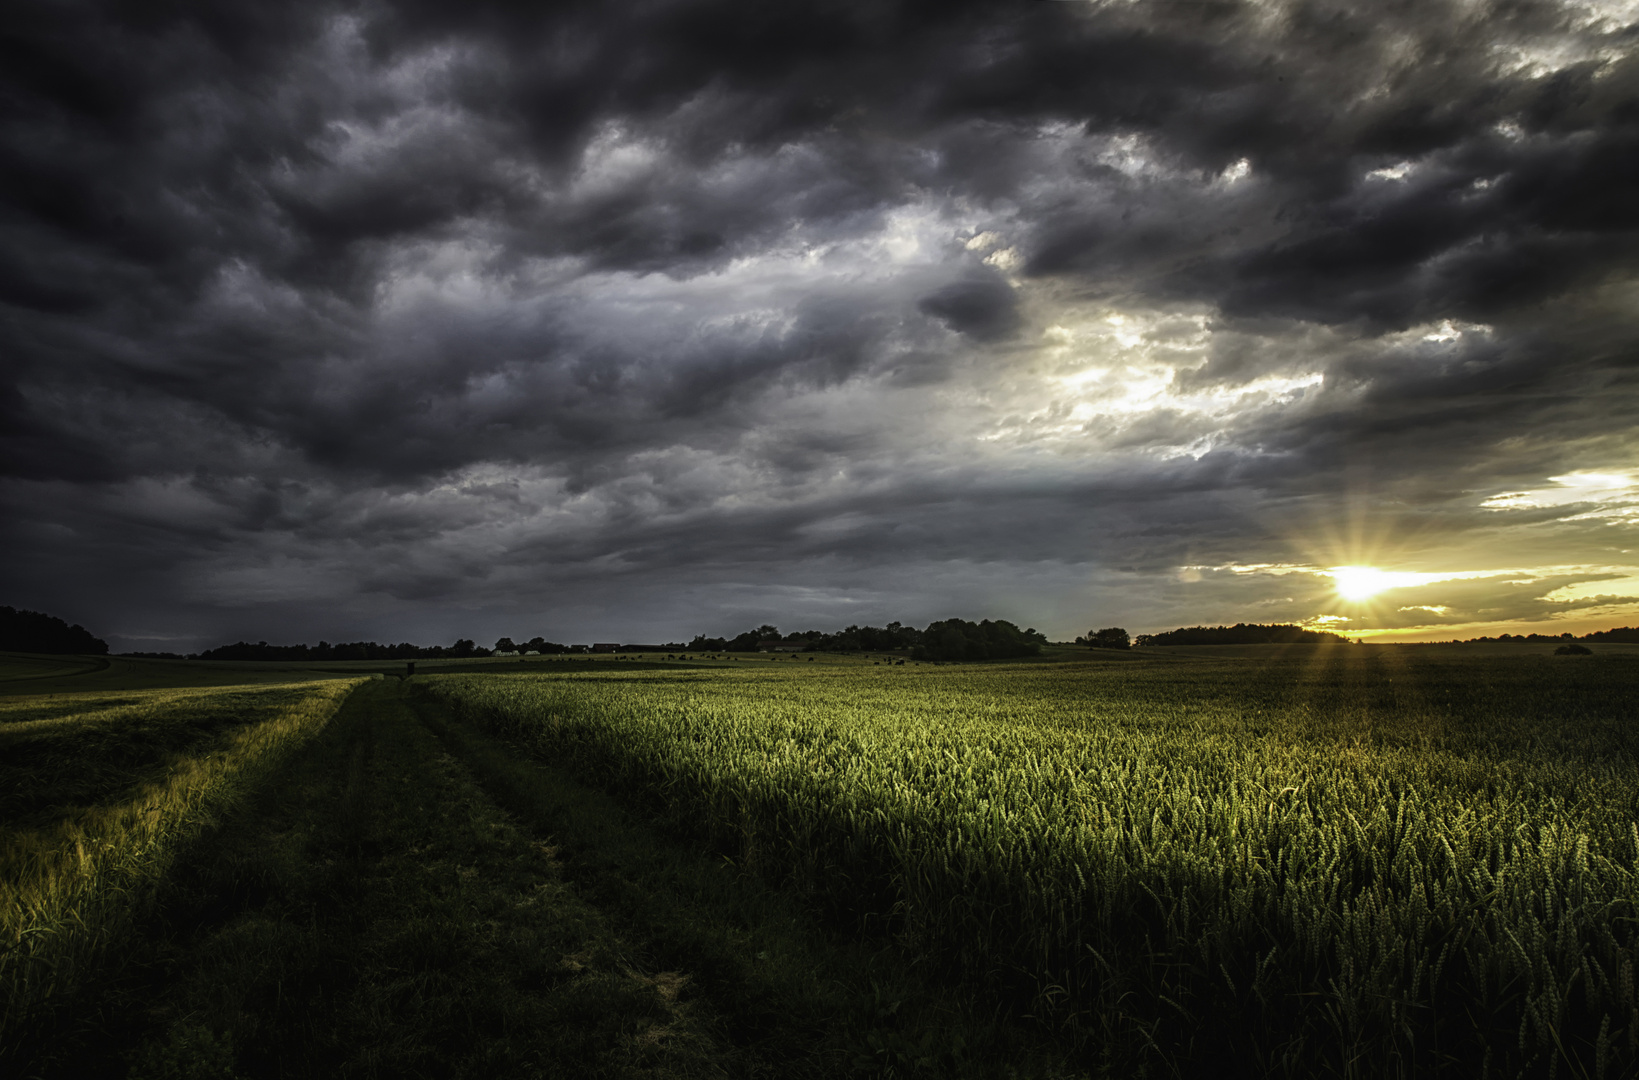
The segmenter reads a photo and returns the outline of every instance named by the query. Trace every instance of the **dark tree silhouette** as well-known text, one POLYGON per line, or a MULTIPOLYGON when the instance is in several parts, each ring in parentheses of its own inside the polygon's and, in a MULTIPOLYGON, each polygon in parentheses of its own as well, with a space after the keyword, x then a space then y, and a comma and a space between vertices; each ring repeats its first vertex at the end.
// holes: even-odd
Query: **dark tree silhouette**
POLYGON ((1085 636, 1076 638, 1075 643, 1099 649, 1127 649, 1131 647, 1131 640, 1127 631, 1118 627, 1113 627, 1088 632, 1085 636))
POLYGON ((1141 646, 1255 644, 1280 643, 1346 643, 1347 639, 1337 634, 1325 631, 1310 630, 1291 624, 1249 624, 1239 623, 1232 627, 1189 627, 1152 635, 1139 635, 1135 643, 1141 646))
POLYGON ((106 642, 94 636, 77 624, 71 626, 61 619, 42 613, 0 606, 0 650, 52 654, 73 654, 106 655, 109 650, 106 642))
POLYGON ((959 619, 950 619, 932 623, 922 632, 921 643, 913 653, 914 658, 933 660, 977 660, 1011 658, 1038 655, 1047 638, 1033 629, 1021 630, 1014 624, 1001 620, 974 623, 959 619))

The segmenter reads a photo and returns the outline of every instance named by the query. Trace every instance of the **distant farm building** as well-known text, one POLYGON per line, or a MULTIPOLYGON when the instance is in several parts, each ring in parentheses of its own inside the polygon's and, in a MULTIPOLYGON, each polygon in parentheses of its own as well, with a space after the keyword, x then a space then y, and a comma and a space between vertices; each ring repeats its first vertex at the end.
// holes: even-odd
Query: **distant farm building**
POLYGON ((593 643, 590 650, 595 653, 611 653, 620 651, 622 647, 619 643, 593 643))

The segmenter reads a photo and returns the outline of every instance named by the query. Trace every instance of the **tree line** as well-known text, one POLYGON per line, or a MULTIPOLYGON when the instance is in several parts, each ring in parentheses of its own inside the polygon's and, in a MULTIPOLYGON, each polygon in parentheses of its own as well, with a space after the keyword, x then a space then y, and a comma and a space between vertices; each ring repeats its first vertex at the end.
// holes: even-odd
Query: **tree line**
POLYGON ((1141 634, 1134 640, 1137 646, 1175 646, 1316 643, 1347 643, 1348 639, 1338 634, 1327 631, 1307 629, 1293 624, 1254 624, 1238 623, 1234 626, 1196 627, 1181 628, 1156 634, 1141 634))
MULTIPOLYGON (((915 659, 934 661, 1005 659, 1038 655, 1048 639, 1033 628, 1021 629, 1007 620, 937 620, 922 630, 893 621, 884 627, 854 625, 833 633, 815 630, 784 634, 768 623, 731 637, 696 636, 687 644, 607 646, 621 651, 756 652, 769 650, 842 653, 857 652, 905 652, 915 659)), ((587 645, 550 642, 539 636, 523 641, 500 637, 492 649, 479 646, 469 639, 459 639, 451 646, 382 645, 374 642, 281 646, 241 641, 190 655, 189 659, 238 661, 257 660, 277 661, 454 659, 500 655, 538 654, 543 655, 584 654, 594 651, 587 645)))
POLYGON ((838 653, 861 652, 902 652, 918 660, 949 661, 1017 658, 1038 655, 1048 639, 1033 628, 1022 629, 1007 620, 984 620, 977 622, 955 618, 932 622, 923 630, 894 621, 882 627, 852 625, 834 633, 810 630, 782 635, 776 627, 768 623, 730 638, 698 635, 685 648, 697 652, 754 652, 772 649, 838 653))
POLYGON ((372 641, 332 644, 321 640, 316 647, 303 644, 282 646, 270 645, 266 642, 249 643, 242 641, 209 649, 188 658, 202 660, 313 661, 340 660, 344 661, 467 658, 491 655, 491 650, 477 645, 470 639, 457 639, 451 646, 419 646, 408 643, 380 644, 372 641))
MULTIPOLYGON (((681 652, 756 652, 771 648, 819 652, 896 652, 924 660, 977 660, 1037 656, 1048 639, 1033 628, 1023 629, 1005 620, 946 619, 919 629, 894 621, 883 627, 853 625, 832 633, 813 629, 784 635, 769 623, 731 637, 696 636, 691 642, 649 646, 610 646, 626 651, 659 649, 681 652)), ((123 655, 176 659, 284 661, 458 659, 507 654, 565 655, 591 653, 589 645, 556 643, 537 636, 521 643, 503 636, 489 649, 463 637, 449 645, 379 644, 373 641, 285 645, 241 641, 192 654, 130 652, 123 655)), ((1120 626, 1088 631, 1075 644, 1102 649, 1125 649, 1137 646, 1318 643, 1347 643, 1340 634, 1293 625, 1237 623, 1233 626, 1189 627, 1132 637, 1120 626)), ((47 614, 0 605, 0 651, 74 655, 107 655, 109 645, 83 628, 47 614)), ((1504 634, 1467 639, 1467 643, 1506 642, 1586 642, 1639 643, 1639 628, 1622 627, 1582 634, 1504 634)))
MULTIPOLYGON (((843 653, 862 652, 897 652, 922 660, 975 660, 1017 658, 1038 655, 1048 639, 1033 628, 1022 630, 1007 620, 970 621, 948 618, 920 630, 894 621, 883 627, 853 625, 830 634, 816 629, 782 635, 774 625, 765 624, 732 637, 695 636, 688 644, 610 646, 622 651, 755 652, 770 650, 843 653)), ((132 654, 208 660, 348 661, 474 658, 500 654, 579 655, 593 651, 588 645, 555 643, 538 636, 521 642, 502 636, 491 649, 476 645, 471 639, 459 639, 448 647, 368 642, 279 646, 241 641, 184 657, 173 654, 132 654)), ((1342 635, 1289 624, 1237 624, 1233 626, 1191 627, 1133 637, 1120 627, 1092 630, 1074 639, 1076 644, 1098 649, 1128 649, 1135 647, 1270 644, 1349 643, 1342 635)), ((1469 639, 1469 643, 1500 642, 1639 642, 1639 629, 1623 627, 1580 635, 1502 635, 1469 639)), ((6 645, 13 651, 98 652, 95 648, 57 650, 6 645)), ((104 653, 107 645, 91 638, 104 653)), ((50 620, 67 630, 60 620, 50 620)))
POLYGON ((63 620, 43 613, 0 606, 0 651, 24 652, 65 655, 107 655, 108 644, 77 624, 70 625, 63 620))
POLYGON ((1505 633, 1495 636, 1484 636, 1462 640, 1452 639, 1453 644, 1461 643, 1524 642, 1541 643, 1584 642, 1626 643, 1639 644, 1639 628, 1620 627, 1602 631, 1594 631, 1578 636, 1570 632, 1555 634, 1532 633, 1516 635, 1505 633))

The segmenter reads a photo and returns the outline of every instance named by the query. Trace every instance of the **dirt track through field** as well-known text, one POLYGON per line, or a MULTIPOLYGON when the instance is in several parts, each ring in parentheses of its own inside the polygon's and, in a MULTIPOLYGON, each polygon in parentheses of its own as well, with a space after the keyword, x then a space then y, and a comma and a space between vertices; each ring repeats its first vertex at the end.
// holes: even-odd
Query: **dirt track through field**
POLYGON ((416 714, 404 685, 392 679, 364 685, 280 779, 240 809, 216 836, 186 859, 169 887, 146 949, 97 1008, 86 1008, 26 1076, 122 1075, 129 1061, 133 1077, 206 1076, 709 1076, 757 1074, 755 1063, 710 1034, 709 1009, 685 971, 655 969, 566 878, 553 847, 502 810, 416 714))

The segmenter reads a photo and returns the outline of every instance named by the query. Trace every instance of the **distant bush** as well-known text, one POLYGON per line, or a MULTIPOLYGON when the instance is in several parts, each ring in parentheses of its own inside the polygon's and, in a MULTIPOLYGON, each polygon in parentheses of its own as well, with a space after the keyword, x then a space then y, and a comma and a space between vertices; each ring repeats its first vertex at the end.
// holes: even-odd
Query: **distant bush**
POLYGON ((94 636, 77 624, 71 626, 60 619, 41 613, 0 606, 0 651, 9 651, 54 654, 78 654, 105 655, 109 652, 106 642, 94 636))
POLYGON ((1347 639, 1335 633, 1307 629, 1291 624, 1251 624, 1239 623, 1232 627, 1190 627, 1157 634, 1139 635, 1135 643, 1141 646, 1214 645, 1266 644, 1275 643, 1346 643, 1347 639))
POLYGON ((1559 647, 1554 650, 1555 655, 1592 655, 1592 650, 1584 646, 1576 644, 1567 644, 1559 647))

